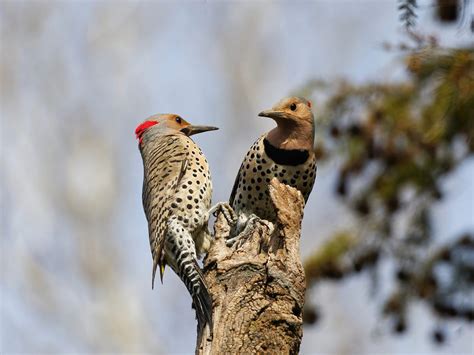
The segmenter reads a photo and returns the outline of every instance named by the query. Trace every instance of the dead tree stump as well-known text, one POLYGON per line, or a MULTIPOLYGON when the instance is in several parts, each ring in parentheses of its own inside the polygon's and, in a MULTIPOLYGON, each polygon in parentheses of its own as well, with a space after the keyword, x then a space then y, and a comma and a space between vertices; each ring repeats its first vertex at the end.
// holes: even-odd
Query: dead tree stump
POLYGON ((270 195, 277 213, 277 221, 271 234, 267 225, 258 221, 230 248, 226 246, 225 241, 230 229, 224 217, 219 215, 215 224, 215 240, 205 260, 204 273, 214 305, 213 322, 213 337, 210 337, 209 327, 198 329, 196 354, 241 354, 258 353, 281 354, 297 354, 302 340, 302 311, 304 304, 306 286, 304 272, 300 259, 299 246, 304 200, 300 192, 273 179, 270 186, 270 195))

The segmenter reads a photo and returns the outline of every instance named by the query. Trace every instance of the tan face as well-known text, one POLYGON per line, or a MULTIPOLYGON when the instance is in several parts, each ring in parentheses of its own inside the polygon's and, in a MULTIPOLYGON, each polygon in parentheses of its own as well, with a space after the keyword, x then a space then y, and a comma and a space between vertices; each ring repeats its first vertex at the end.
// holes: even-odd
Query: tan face
POLYGON ((284 99, 280 101, 274 106, 269 110, 262 111, 259 115, 260 116, 273 118, 276 122, 284 123, 285 121, 289 122, 300 123, 309 123, 312 125, 314 120, 310 102, 304 99, 297 97, 290 97, 284 99))
POLYGON ((157 132, 181 132, 187 136, 213 130, 217 130, 218 128, 211 126, 198 126, 192 125, 178 115, 174 114, 158 114, 148 118, 137 127, 135 131, 136 137, 141 144, 145 133, 152 130, 156 133, 157 132))
POLYGON ((190 123, 189 123, 178 115, 174 114, 163 114, 156 117, 153 116, 146 120, 149 121, 154 121, 159 125, 163 126, 167 128, 175 130, 180 131, 184 128, 190 126, 190 123))
POLYGON ((258 115, 260 116, 272 118, 278 125, 265 136, 273 146, 283 149, 298 149, 311 150, 313 146, 315 130, 314 120, 310 102, 304 98, 296 97, 290 97, 282 99, 272 109, 263 111, 258 115))

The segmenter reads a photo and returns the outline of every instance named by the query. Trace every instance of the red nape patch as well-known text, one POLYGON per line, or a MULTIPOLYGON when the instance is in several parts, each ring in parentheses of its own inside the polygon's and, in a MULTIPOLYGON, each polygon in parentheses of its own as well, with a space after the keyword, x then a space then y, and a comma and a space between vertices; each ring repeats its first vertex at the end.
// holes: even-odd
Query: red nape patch
POLYGON ((159 122, 155 121, 146 121, 137 126, 136 130, 135 128, 136 139, 139 139, 140 144, 141 143, 143 134, 148 128, 157 124, 159 122))
POLYGON ((310 102, 308 99, 308 107, 311 108, 312 106, 311 100, 310 102))

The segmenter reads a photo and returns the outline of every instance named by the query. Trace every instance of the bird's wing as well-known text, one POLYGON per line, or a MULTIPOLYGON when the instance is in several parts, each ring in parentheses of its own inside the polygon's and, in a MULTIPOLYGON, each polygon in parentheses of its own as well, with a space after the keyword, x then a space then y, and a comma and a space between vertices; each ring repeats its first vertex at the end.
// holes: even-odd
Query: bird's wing
POLYGON ((313 151, 311 152, 310 153, 310 158, 312 162, 314 165, 314 173, 313 177, 309 182, 310 184, 308 188, 303 195, 306 204, 309 198, 309 197, 314 185, 317 173, 316 157, 315 156, 314 151, 313 151))
POLYGON ((149 234, 150 244, 153 260, 152 287, 153 287, 156 270, 159 265, 160 269, 160 277, 162 278, 166 263, 163 252, 167 227, 167 223, 170 216, 171 204, 175 195, 180 182, 187 168, 187 159, 186 148, 179 136, 170 135, 162 138, 155 145, 147 158, 148 162, 144 164, 145 168, 145 182, 143 186, 143 204, 149 226, 149 234))
MULTIPOLYGON (((247 156, 245 156, 237 174, 229 200, 230 207, 234 205, 233 204, 238 187, 239 182, 244 169, 244 166, 247 160, 247 156)), ((257 139, 251 147, 250 149, 254 148, 255 147, 259 144, 259 141, 263 140, 265 136, 265 134, 264 134, 257 139)))
POLYGON ((244 164, 244 162, 243 162, 240 167, 234 182, 233 188, 230 196, 229 201, 230 206, 233 206, 234 201, 238 186, 241 175, 243 170, 244 164))

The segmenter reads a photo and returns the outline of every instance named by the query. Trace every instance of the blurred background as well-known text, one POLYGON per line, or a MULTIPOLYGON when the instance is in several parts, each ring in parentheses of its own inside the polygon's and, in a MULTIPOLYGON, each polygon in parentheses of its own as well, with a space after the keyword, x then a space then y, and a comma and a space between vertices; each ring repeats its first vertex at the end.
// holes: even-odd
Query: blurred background
POLYGON ((301 247, 309 285, 301 354, 350 354, 399 353, 474 354, 473 308, 474 304, 474 170, 473 149, 474 111, 473 4, 469 1, 357 0, 348 1, 228 1, 157 2, 151 1, 0 1, 1 168, 1 325, 0 352, 5 353, 194 353, 196 325, 190 299, 179 279, 168 270, 163 283, 151 291, 151 261, 146 222, 141 203, 142 163, 133 130, 145 117, 158 112, 177 112, 192 123, 218 126, 221 130, 195 137, 211 164, 215 201, 227 200, 244 153, 259 135, 273 127, 274 122, 257 117, 257 113, 293 92, 311 98, 317 120, 316 151, 320 159, 315 187, 306 208, 301 247))

